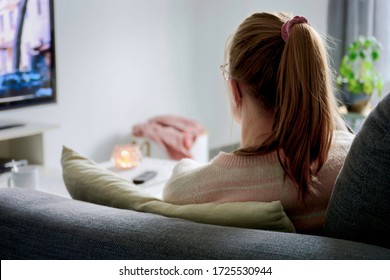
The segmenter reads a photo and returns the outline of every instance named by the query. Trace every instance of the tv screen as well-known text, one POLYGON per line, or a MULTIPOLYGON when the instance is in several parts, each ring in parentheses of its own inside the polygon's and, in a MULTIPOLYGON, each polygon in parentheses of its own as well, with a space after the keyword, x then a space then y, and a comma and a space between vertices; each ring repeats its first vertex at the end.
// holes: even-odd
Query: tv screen
POLYGON ((0 110, 4 110, 52 102, 56 101, 54 27, 53 0, 0 0, 0 110))

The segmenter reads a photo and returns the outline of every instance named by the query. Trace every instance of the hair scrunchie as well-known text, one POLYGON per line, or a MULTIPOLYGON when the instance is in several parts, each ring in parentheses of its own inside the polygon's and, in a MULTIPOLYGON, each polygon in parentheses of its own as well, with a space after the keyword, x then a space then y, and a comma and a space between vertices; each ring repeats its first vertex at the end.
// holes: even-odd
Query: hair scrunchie
POLYGON ((281 30, 281 36, 285 42, 287 42, 291 29, 295 24, 306 23, 308 23, 308 20, 303 16, 296 16, 289 20, 287 21, 282 25, 281 30))

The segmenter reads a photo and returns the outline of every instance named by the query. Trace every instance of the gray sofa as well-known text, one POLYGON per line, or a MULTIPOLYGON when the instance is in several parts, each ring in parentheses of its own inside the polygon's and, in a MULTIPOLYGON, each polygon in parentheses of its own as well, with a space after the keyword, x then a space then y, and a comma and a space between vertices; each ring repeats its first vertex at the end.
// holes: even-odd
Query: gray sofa
POLYGON ((32 190, 16 189, 0 189, 0 259, 390 259, 390 110, 390 96, 387 96, 370 115, 355 139, 335 186, 328 209, 327 218, 324 229, 324 236, 309 235, 239 228, 202 224, 175 218, 169 218, 157 215, 113 208, 56 196, 32 190))
POLYGON ((200 224, 183 220, 127 210, 122 210, 64 198, 40 192, 16 189, 0 191, 0 259, 386 259, 390 259, 390 249, 361 243, 330 238, 289 233, 285 233, 200 224))

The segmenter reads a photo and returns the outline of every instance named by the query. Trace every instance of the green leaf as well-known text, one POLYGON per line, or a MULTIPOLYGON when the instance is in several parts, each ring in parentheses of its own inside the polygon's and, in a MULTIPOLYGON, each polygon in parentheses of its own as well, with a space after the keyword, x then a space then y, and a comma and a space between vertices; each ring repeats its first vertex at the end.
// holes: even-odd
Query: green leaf
POLYGON ((369 61, 364 61, 363 64, 363 68, 365 71, 369 71, 373 69, 373 64, 369 61))
POLYGON ((375 61, 379 59, 380 55, 378 50, 376 49, 374 49, 371 53, 372 60, 375 61))
POLYGON ((372 45, 372 41, 368 38, 366 38, 363 45, 365 49, 371 48, 369 47, 372 45))
POLYGON ((349 60, 351 61, 355 61, 357 57, 357 53, 355 52, 350 52, 348 56, 349 60))
POLYGON ((354 77, 354 73, 350 66, 345 64, 342 64, 340 67, 339 71, 342 76, 349 79, 353 79, 354 77))
POLYGON ((383 88, 383 86, 384 84, 382 79, 380 79, 377 84, 377 88, 380 92, 383 88))
POLYGON ((359 44, 357 42, 353 42, 348 48, 348 52, 355 52, 359 50, 359 44))
POLYGON ((355 80, 349 80, 348 89, 350 92, 355 93, 356 93, 356 94, 361 92, 362 90, 362 86, 355 80))
POLYGON ((374 88, 372 83, 370 82, 366 82, 368 83, 364 83, 363 88, 363 92, 367 94, 371 94, 372 93, 374 88))
POLYGON ((377 85, 377 88, 378 92, 377 92, 379 97, 381 97, 383 86, 383 81, 381 78, 377 85))

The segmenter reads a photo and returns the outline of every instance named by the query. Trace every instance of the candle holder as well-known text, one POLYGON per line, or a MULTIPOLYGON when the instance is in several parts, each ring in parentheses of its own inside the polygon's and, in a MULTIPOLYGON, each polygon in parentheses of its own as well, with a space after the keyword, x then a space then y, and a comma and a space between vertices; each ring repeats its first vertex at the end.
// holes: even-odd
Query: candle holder
POLYGON ((138 145, 134 144, 128 144, 124 145, 118 145, 114 147, 112 154, 111 160, 115 165, 116 168, 121 169, 130 169, 135 167, 139 165, 142 159, 142 154, 140 149, 138 145))

